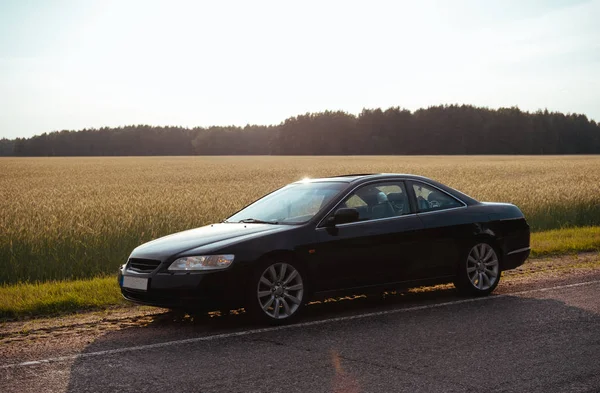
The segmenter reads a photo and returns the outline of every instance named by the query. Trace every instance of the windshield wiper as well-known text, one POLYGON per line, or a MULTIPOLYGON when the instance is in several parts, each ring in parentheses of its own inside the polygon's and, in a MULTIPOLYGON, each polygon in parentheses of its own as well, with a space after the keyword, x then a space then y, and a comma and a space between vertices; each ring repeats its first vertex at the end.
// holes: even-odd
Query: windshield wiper
POLYGON ((271 224, 276 225, 279 223, 276 221, 266 221, 258 219, 252 218, 247 218, 239 221, 237 222, 242 223, 250 223, 267 224, 271 224))

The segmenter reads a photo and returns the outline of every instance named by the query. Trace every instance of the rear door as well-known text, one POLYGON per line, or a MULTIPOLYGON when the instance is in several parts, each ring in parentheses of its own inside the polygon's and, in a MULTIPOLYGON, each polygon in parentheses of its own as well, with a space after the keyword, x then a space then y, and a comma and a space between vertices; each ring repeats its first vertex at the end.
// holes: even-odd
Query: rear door
POLYGON ((356 208, 359 212, 359 221, 340 225, 333 228, 317 227, 317 246, 314 253, 317 258, 319 276, 319 290, 327 290, 368 286, 409 279, 415 263, 415 254, 418 250, 418 234, 424 226, 416 215, 407 193, 405 183, 401 181, 379 181, 360 186, 331 211, 329 216, 333 215, 338 208, 345 207, 356 208))

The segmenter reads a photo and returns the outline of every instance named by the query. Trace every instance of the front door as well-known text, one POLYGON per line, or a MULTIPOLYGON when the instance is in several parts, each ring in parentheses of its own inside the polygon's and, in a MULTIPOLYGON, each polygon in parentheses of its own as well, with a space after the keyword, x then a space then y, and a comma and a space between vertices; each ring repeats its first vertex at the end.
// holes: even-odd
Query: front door
POLYGON ((360 221, 329 227, 317 228, 317 245, 314 256, 317 264, 316 291, 361 287, 408 280, 412 278, 417 254, 419 250, 419 235, 424 226, 413 210, 403 181, 371 183, 360 187, 341 202, 331 213, 332 216, 338 208, 347 207, 358 209, 360 221))
POLYGON ((418 215, 424 226, 422 233, 423 247, 418 272, 418 278, 431 278, 454 275, 456 271, 456 266, 461 250, 462 240, 467 237, 471 226, 468 216, 464 212, 465 204, 446 193, 431 185, 417 181, 408 182, 409 192, 412 192, 416 202, 418 215))

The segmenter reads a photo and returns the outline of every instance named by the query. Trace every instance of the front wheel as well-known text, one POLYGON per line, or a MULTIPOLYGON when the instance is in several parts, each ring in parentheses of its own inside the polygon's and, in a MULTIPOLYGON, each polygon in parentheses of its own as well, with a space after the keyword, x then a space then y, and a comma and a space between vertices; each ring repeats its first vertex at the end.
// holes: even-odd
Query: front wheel
POLYGON ((470 248, 459 265, 457 276, 455 280, 455 285, 461 294, 472 296, 485 296, 491 293, 497 286, 500 280, 501 273, 499 257, 496 251, 492 245, 486 242, 478 242, 470 248))
POLYGON ((300 269, 290 262, 281 261, 277 262, 270 261, 261 267, 254 276, 253 283, 249 294, 250 310, 251 314, 263 321, 273 324, 280 324, 285 323, 296 317, 304 305, 305 299, 305 279, 300 269))

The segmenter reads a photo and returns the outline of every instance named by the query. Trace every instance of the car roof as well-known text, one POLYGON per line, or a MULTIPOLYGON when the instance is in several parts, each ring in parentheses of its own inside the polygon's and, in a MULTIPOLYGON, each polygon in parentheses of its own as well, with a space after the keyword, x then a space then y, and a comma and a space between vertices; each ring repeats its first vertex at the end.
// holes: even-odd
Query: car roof
POLYGON ((300 180, 294 183, 321 182, 340 182, 349 183, 361 181, 366 180, 374 180, 387 178, 394 177, 400 177, 408 179, 418 179, 431 181, 431 179, 422 176, 410 174, 388 173, 370 173, 366 174, 347 174, 321 178, 307 178, 300 180))
POLYGON ((474 204, 478 204, 479 202, 473 198, 457 190, 429 178, 422 176, 411 174, 387 173, 378 173, 374 174, 349 174, 323 178, 306 178, 294 183, 330 182, 346 183, 348 184, 357 183, 361 183, 365 181, 382 179, 382 180, 398 178, 409 180, 419 180, 430 184, 452 195, 468 205, 474 204))

